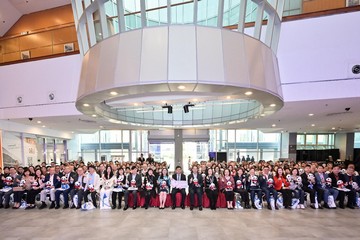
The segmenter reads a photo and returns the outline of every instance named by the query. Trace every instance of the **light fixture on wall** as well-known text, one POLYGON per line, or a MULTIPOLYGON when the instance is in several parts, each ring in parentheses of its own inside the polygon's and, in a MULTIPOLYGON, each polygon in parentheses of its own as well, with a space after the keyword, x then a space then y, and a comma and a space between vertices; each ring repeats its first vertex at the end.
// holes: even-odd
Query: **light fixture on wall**
POLYGON ((165 105, 161 107, 164 109, 166 108, 168 113, 168 114, 172 114, 173 112, 173 107, 170 105, 165 104, 165 105))
POLYGON ((184 105, 183 108, 185 113, 188 113, 189 111, 189 107, 194 107, 195 105, 190 103, 189 101, 189 104, 184 105))

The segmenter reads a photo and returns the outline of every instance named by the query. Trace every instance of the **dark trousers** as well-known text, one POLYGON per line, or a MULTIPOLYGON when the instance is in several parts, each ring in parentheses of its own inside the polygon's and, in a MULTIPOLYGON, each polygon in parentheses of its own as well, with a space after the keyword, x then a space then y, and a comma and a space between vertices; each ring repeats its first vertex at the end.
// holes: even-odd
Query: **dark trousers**
MULTIPOLYGON (((321 203, 324 199, 324 189, 320 188, 316 188, 317 196, 317 200, 320 205, 321 203)), ((327 202, 327 201, 328 200, 324 201, 327 202)))
POLYGON ((116 199, 118 198, 119 207, 121 208, 122 203, 122 199, 124 195, 124 192, 113 192, 112 195, 112 205, 115 206, 116 206, 116 199))
POLYGON ((172 197, 172 205, 175 206, 176 206, 176 195, 179 191, 181 194, 181 206, 185 206, 185 202, 186 194, 185 189, 181 189, 173 188, 172 191, 171 195, 172 197))
POLYGON ((304 204, 304 191, 301 189, 295 189, 294 191, 293 189, 294 198, 299 199, 299 204, 304 204))
POLYGON ((283 203, 284 207, 290 207, 292 204, 292 190, 288 189, 281 189, 280 192, 282 193, 283 199, 283 203))
POLYGON ((255 198, 255 194, 257 195, 260 201, 261 204, 262 202, 262 190, 258 188, 250 188, 250 195, 252 204, 256 203, 254 202, 255 198))
POLYGON ((41 191, 41 189, 37 189, 37 190, 32 189, 28 191, 26 200, 27 204, 35 204, 35 199, 38 193, 39 194, 41 191))
POLYGON ((68 201, 69 203, 69 194, 71 191, 70 187, 69 189, 63 190, 64 191, 57 190, 55 193, 55 202, 57 206, 60 206, 60 195, 63 194, 64 202, 64 206, 69 206, 68 201))
POLYGON ((306 186, 303 186, 304 193, 305 192, 310 194, 310 200, 311 204, 315 204, 315 192, 316 192, 315 190, 310 188, 306 186))
POLYGON ((264 187, 260 189, 262 190, 262 191, 265 195, 266 200, 268 205, 270 205, 270 198, 271 194, 273 195, 275 203, 276 203, 278 196, 278 195, 277 191, 273 188, 270 188, 264 187))
POLYGON ((70 195, 73 202, 74 202, 74 197, 77 193, 78 197, 78 206, 82 207, 81 206, 81 203, 83 199, 84 195, 84 190, 82 189, 74 189, 70 191, 70 195))
POLYGON ((236 189, 235 192, 239 193, 243 202, 246 204, 244 205, 249 205, 249 195, 247 191, 248 190, 242 189, 236 189))
POLYGON ((228 191, 224 190, 224 193, 226 201, 233 201, 234 199, 234 192, 232 191, 228 191))
POLYGON ((137 206, 137 200, 138 196, 137 195, 138 191, 136 190, 126 190, 124 195, 126 196, 124 196, 125 206, 129 207, 128 206, 128 198, 130 193, 134 194, 133 195, 133 203, 134 205, 132 206, 137 206))
POLYGON ((203 192, 201 187, 198 187, 194 188, 190 188, 189 190, 190 200, 190 204, 193 208, 194 207, 195 199, 195 194, 197 194, 198 200, 198 207, 202 207, 202 198, 203 192))
POLYGON ((206 189, 206 194, 208 198, 210 203, 210 207, 211 209, 215 209, 216 207, 218 197, 218 193, 217 190, 214 190, 206 189))
POLYGON ((86 190, 84 193, 84 201, 87 202, 88 202, 88 196, 90 193, 92 201, 92 202, 95 208, 96 206, 97 208, 96 199, 96 191, 90 192, 92 191, 86 190))
POLYGON ((339 191, 338 200, 339 198, 339 206, 342 207, 344 206, 344 201, 346 194, 348 197, 348 201, 347 206, 354 206, 354 205, 355 196, 356 192, 352 190, 347 192, 341 191, 339 191))
POLYGON ((10 196, 13 192, 12 188, 11 190, 10 190, 7 192, 1 192, 0 190, 0 206, 2 206, 3 201, 3 197, 5 201, 5 206, 8 206, 10 201, 10 196))
POLYGON ((153 190, 149 190, 151 191, 144 191, 145 197, 145 207, 149 207, 150 203, 151 197, 155 198, 156 194, 157 193, 153 190))
POLYGON ((14 203, 21 203, 21 201, 22 197, 25 192, 26 191, 15 191, 13 196, 14 198, 14 203))

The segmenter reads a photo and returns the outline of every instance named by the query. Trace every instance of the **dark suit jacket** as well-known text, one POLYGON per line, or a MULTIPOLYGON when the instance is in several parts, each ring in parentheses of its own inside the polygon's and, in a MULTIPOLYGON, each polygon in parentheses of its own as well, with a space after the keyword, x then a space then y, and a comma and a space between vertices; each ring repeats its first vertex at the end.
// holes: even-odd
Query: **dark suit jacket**
MULTIPOLYGON (((193 182, 190 183, 191 178, 193 181, 194 177, 193 173, 192 173, 188 175, 188 181, 189 189, 194 189, 196 188, 193 182)), ((204 188, 204 182, 201 174, 197 174, 198 183, 202 189, 203 186, 204 188)))
POLYGON ((247 181, 246 176, 245 174, 244 174, 240 176, 239 177, 237 173, 234 177, 235 189, 234 187, 235 192, 237 188, 236 187, 236 183, 239 179, 242 183, 243 184, 241 189, 246 189, 246 184, 247 186, 246 179, 247 181))
MULTIPOLYGON (((315 173, 316 187, 317 188, 321 189, 322 188, 323 188, 320 175, 319 173, 315 173)), ((327 177, 328 179, 328 175, 324 173, 323 174, 323 175, 325 182, 327 177)))
MULTIPOLYGON (((86 184, 86 180, 85 182, 86 177, 84 174, 82 177, 82 187, 85 188, 86 184)), ((77 175, 76 173, 73 178, 74 178, 74 183, 78 181, 79 177, 78 173, 77 175)))
MULTIPOLYGON (((181 181, 186 181, 186 176, 183 174, 179 174, 181 175, 180 178, 181 181)), ((172 175, 172 178, 175 180, 177 180, 177 174, 176 173, 172 175)))
MULTIPOLYGON (((205 179, 205 188, 208 189, 209 189, 211 182, 211 178, 210 176, 206 176, 205 179)), ((217 179, 214 175, 213 178, 213 180, 212 178, 214 185, 215 183, 216 190, 220 189, 219 188, 217 179)))
POLYGON ((353 189, 352 186, 351 182, 350 184, 351 180, 353 182, 358 182, 357 180, 357 176, 351 175, 353 176, 350 176, 346 174, 344 174, 344 179, 345 179, 344 183, 348 183, 348 186, 345 187, 351 190, 353 189))
MULTIPOLYGON (((266 188, 264 189, 268 188, 267 181, 266 177, 264 175, 260 175, 259 178, 259 182, 260 188, 266 188)), ((271 179, 269 178, 273 179, 273 175, 272 174, 268 174, 268 179, 271 179)))
MULTIPOLYGON (((71 189, 74 188, 74 185, 75 181, 74 180, 74 182, 70 182, 70 179, 73 178, 75 180, 76 174, 75 172, 70 172, 69 177, 67 179, 69 183, 69 186, 71 189)), ((64 176, 66 176, 65 172, 64 174, 63 172, 61 177, 64 176)))
MULTIPOLYGON (((136 187, 139 189, 141 188, 142 182, 142 178, 140 174, 136 174, 135 179, 136 183, 136 187)), ((129 186, 132 179, 132 174, 129 174, 127 178, 127 179, 129 183, 129 186)))
MULTIPOLYGON (((60 188, 61 186, 61 181, 58 180, 59 175, 55 174, 54 173, 53 182, 53 186, 56 188, 60 188)), ((45 183, 50 180, 50 174, 46 174, 44 181, 45 183)))
POLYGON ((345 184, 345 178, 343 174, 341 173, 338 174, 338 178, 336 178, 334 173, 332 171, 329 175, 329 176, 332 180, 332 186, 336 188, 338 187, 337 185, 337 181, 340 180, 342 180, 345 184))

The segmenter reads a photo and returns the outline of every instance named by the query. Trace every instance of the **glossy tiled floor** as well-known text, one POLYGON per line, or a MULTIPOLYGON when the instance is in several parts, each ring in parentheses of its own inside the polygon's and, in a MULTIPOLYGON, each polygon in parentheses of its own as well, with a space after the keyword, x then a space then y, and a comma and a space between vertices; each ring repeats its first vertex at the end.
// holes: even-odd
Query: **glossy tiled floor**
POLYGON ((85 212, 78 210, 51 210, 47 209, 41 210, 36 209, 30 210, 0 210, 1 217, 0 226, 0 239, 65 239, 69 240, 76 239, 155 239, 159 240, 166 239, 261 239, 360 239, 360 209, 352 210, 314 210, 310 209, 302 210, 288 210, 270 211, 266 209, 260 210, 238 210, 230 211, 226 209, 219 209, 215 211, 205 209, 201 212, 195 208, 192 212, 188 208, 184 210, 178 209, 174 210, 168 209, 160 210, 154 208, 146 210, 141 209, 122 211, 124 210, 94 210, 85 212))

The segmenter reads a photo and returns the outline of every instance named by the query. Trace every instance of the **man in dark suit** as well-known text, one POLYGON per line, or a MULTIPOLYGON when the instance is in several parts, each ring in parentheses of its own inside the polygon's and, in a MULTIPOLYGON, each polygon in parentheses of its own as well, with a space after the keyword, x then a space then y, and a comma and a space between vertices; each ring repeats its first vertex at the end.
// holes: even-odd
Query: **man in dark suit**
POLYGON ((127 182, 130 186, 131 187, 126 190, 125 191, 124 196, 125 206, 123 210, 126 211, 128 208, 128 202, 129 194, 132 193, 133 195, 133 209, 136 209, 137 207, 137 194, 141 187, 142 183, 142 179, 141 175, 137 173, 137 169, 136 166, 132 166, 131 169, 131 174, 129 174, 127 178, 127 182), (131 182, 134 180, 135 182, 135 186, 131 186, 131 182))
POLYGON ((22 176, 18 174, 15 168, 14 167, 10 167, 9 170, 9 174, 2 177, 9 176, 12 178, 12 182, 7 185, 10 189, 6 192, 0 191, 0 208, 4 208, 3 207, 6 209, 10 207, 9 205, 10 199, 10 195, 13 194, 13 187, 17 187, 19 183, 22 178, 22 176), (3 198, 4 200, 5 204, 5 208, 3 205, 3 198))
POLYGON ((78 174, 74 175, 74 181, 73 179, 74 185, 74 186, 72 190, 70 191, 70 195, 73 203, 71 207, 71 209, 75 208, 74 199, 74 197, 77 193, 78 197, 78 203, 76 208, 79 209, 81 208, 81 203, 84 196, 84 191, 87 181, 84 171, 82 167, 80 167, 77 169, 77 173, 78 174), (77 185, 78 183, 78 187, 77 185))
POLYGON ((188 177, 189 192, 190 198, 190 210, 193 210, 194 206, 194 199, 196 193, 198 197, 198 202, 199 210, 202 211, 202 199, 204 183, 203 179, 201 174, 198 173, 198 169, 197 166, 193 166, 192 168, 192 172, 188 177))
MULTIPOLYGON (((344 175, 345 174, 340 173, 340 167, 338 166, 334 166, 331 173, 330 172, 329 176, 332 180, 332 185, 334 188, 338 188, 337 182, 338 180, 342 180, 344 184, 348 181, 347 180, 344 175)), ((352 199, 354 199, 353 192, 351 191, 347 192, 345 191, 339 190, 339 196, 338 194, 339 203, 339 207, 343 209, 345 208, 344 204, 345 196, 348 195, 348 203, 347 207, 353 209, 354 209, 353 204, 352 206, 353 202, 352 199)))
POLYGON ((270 202, 270 194, 272 194, 274 198, 275 205, 275 209, 278 210, 280 210, 279 209, 276 204, 277 199, 278 195, 277 191, 274 188, 273 184, 268 184, 268 180, 271 179, 273 180, 273 177, 271 173, 269 173, 269 167, 265 165, 262 171, 262 175, 260 175, 259 180, 260 187, 262 191, 265 195, 267 203, 267 208, 270 210, 272 210, 270 202))
MULTIPOLYGON (((173 188, 172 191, 172 209, 175 209, 176 207, 176 195, 179 191, 180 192, 182 197, 181 202, 181 208, 184 209, 185 209, 185 199, 186 195, 185 188, 173 188)), ((182 168, 179 166, 177 166, 175 170, 175 174, 172 175, 172 179, 176 181, 186 181, 186 177, 182 172, 182 168)))
POLYGON ((142 162, 141 163, 145 162, 145 159, 142 153, 141 152, 140 158, 139 156, 138 161, 142 162))
POLYGON ((40 194, 40 197, 42 204, 39 208, 39 209, 43 209, 47 206, 45 202, 46 201, 46 197, 49 192, 50 196, 51 204, 49 208, 50 209, 56 208, 55 207, 55 192, 57 187, 58 189, 61 185, 60 178, 56 173, 55 175, 55 169, 54 167, 50 167, 49 172, 49 174, 46 174, 45 178, 43 178, 43 183, 45 183, 50 182, 50 186, 45 186, 45 189, 42 190, 40 194))
POLYGON ((346 193, 348 196, 348 200, 347 207, 353 209, 355 209, 354 208, 356 204, 356 191, 353 187, 353 182, 357 182, 357 176, 354 175, 355 168, 354 164, 349 164, 347 168, 347 171, 345 175, 344 173, 344 179, 345 179, 344 183, 347 189, 349 190, 351 190, 346 193))
MULTIPOLYGON (((311 173, 311 167, 310 165, 306 165, 304 169, 304 173, 302 174, 301 175, 303 187, 304 192, 306 192, 310 194, 310 203, 311 201, 310 207, 314 209, 315 209, 315 192, 316 194, 315 185, 316 183, 315 178, 309 182, 308 177, 309 173, 311 173)), ((322 209, 321 203, 320 205, 319 203, 319 208, 322 209)))
POLYGON ((56 203, 55 209, 59 209, 60 207, 60 195, 63 194, 64 201, 64 205, 63 209, 65 209, 69 208, 68 199, 69 201, 69 194, 72 189, 73 189, 74 185, 74 181, 75 173, 73 172, 71 172, 71 168, 68 166, 66 166, 63 173, 62 172, 62 177, 64 177, 66 178, 66 182, 60 184, 64 184, 69 186, 69 188, 68 189, 60 190, 61 189, 56 190, 55 195, 55 205, 56 203))

